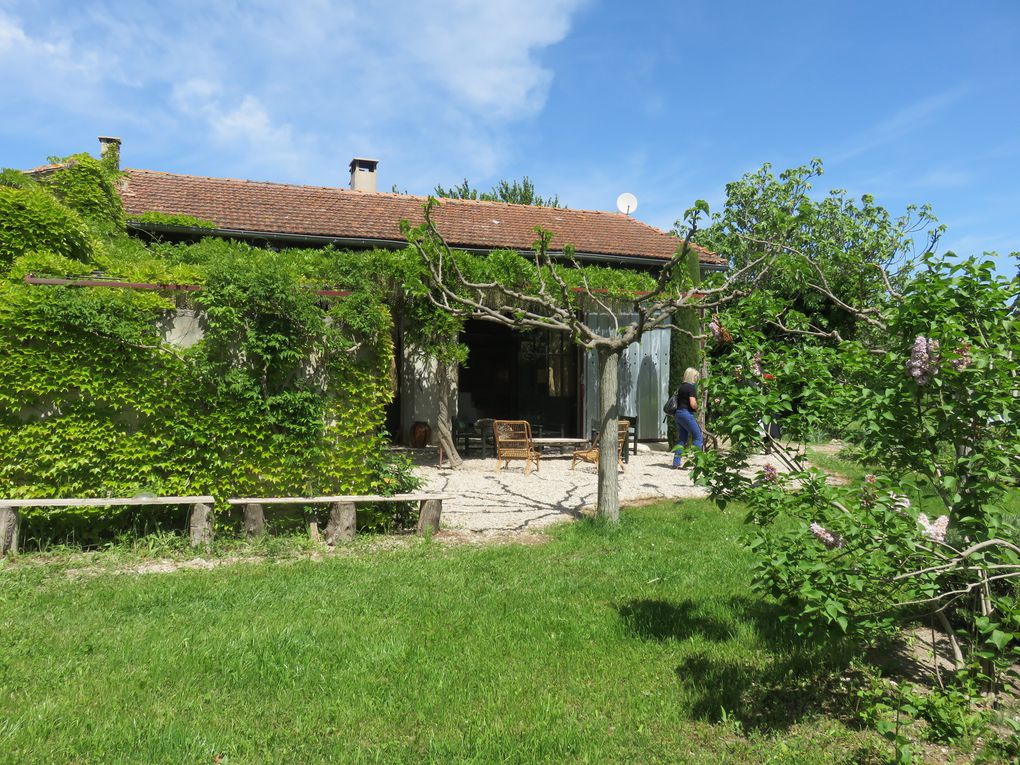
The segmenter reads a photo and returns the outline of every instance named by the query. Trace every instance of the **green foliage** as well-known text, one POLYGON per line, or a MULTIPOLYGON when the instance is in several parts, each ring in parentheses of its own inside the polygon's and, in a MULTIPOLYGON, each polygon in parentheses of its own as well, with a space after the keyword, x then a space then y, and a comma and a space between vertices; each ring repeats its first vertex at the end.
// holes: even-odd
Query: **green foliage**
POLYGON ((122 202, 115 186, 117 175, 109 166, 87 154, 76 154, 62 160, 57 170, 42 177, 41 184, 51 190, 62 202, 104 233, 112 233, 123 229, 125 219, 122 202))
POLYGON ((215 222, 198 218, 193 216, 181 214, 171 214, 153 211, 148 211, 141 214, 128 216, 129 221, 138 223, 193 228, 202 228, 213 229, 218 226, 215 222))
POLYGON ((822 161, 815 159, 808 165, 773 174, 769 164, 727 185, 727 200, 722 212, 714 216, 712 225, 698 232, 696 242, 728 257, 733 268, 745 268, 766 253, 779 254, 774 265, 765 272, 754 266, 745 273, 747 279, 783 298, 793 309, 809 317, 810 322, 826 330, 838 330, 850 338, 858 328, 857 320, 842 304, 866 307, 882 300, 885 291, 880 269, 894 267, 912 252, 915 235, 927 236, 931 245, 942 231, 928 207, 909 207, 903 216, 895 220, 871 195, 863 195, 858 202, 848 197, 844 190, 833 190, 819 201, 811 195, 812 182, 823 174, 822 161), (822 285, 840 301, 827 299, 809 285, 822 285))
POLYGON ((1020 369, 1020 340, 1015 309, 1020 281, 997 278, 989 261, 956 261, 926 256, 884 308, 869 315, 878 328, 868 342, 797 337, 791 328, 808 328, 807 322, 773 293, 762 292, 719 318, 733 342, 715 341, 710 393, 714 406, 713 431, 730 441, 729 452, 701 455, 698 473, 722 503, 737 496, 751 504, 751 545, 758 555, 755 589, 788 605, 788 617, 806 637, 835 629, 869 645, 894 637, 906 622, 926 620, 937 610, 955 627, 964 659, 951 690, 911 703, 912 715, 925 717, 939 739, 972 735, 981 718, 970 709, 982 691, 998 689, 1020 655, 1020 620, 1014 578, 1020 566, 1015 515, 1005 508, 1004 496, 1020 479, 1017 380, 1020 369), (779 421, 787 438, 802 442, 821 430, 840 433, 877 472, 852 485, 833 485, 823 472, 794 468, 785 476, 774 468, 790 458, 777 453, 773 465, 750 476, 745 471, 749 456, 763 448, 762 426, 779 421), (767 319, 779 310, 790 332, 777 336, 767 319))
MULTIPOLYGON (((385 452, 384 409, 391 398, 392 321, 387 302, 392 284, 372 270, 368 256, 326 251, 270 252, 223 240, 207 239, 195 245, 144 244, 113 227, 117 217, 101 204, 111 187, 105 167, 87 158, 77 158, 53 180, 37 187, 0 186, 0 199, 36 214, 3 217, 11 261, 0 294, 0 495, 19 497, 82 496, 130 496, 137 493, 213 495, 391 493, 414 487, 408 463, 385 452), (81 276, 99 265, 108 277, 161 284, 201 284, 202 292, 173 294, 123 289, 31 286, 20 280, 27 273, 81 276), (184 306, 197 311, 203 333, 190 348, 177 347, 163 339, 184 306), (97 235, 93 241, 80 217, 53 196, 59 194, 90 217, 97 235), (312 291, 326 286, 351 292, 346 297, 321 298, 312 291), (82 235, 76 244, 68 230, 82 235)), ((24 513, 26 538, 73 538, 89 543, 110 526, 124 528, 130 511, 80 508, 24 513)), ((383 526, 393 520, 381 515, 366 522, 383 526)))
MULTIPOLYGON (((839 647, 792 641, 773 617, 773 606, 747 597, 750 556, 739 544, 740 512, 723 513, 701 500, 629 509, 617 528, 586 522, 562 525, 544 544, 441 544, 419 540, 358 540, 336 555, 290 555, 286 565, 249 558, 272 553, 262 543, 239 550, 220 536, 213 545, 246 562, 168 574, 116 575, 95 567, 129 572, 150 561, 104 553, 79 561, 30 555, 0 571, 0 630, 4 637, 4 691, 0 696, 4 756, 12 762, 153 763, 354 763, 610 763, 873 764, 883 741, 847 720, 829 678, 839 647), (89 572, 68 578, 64 566, 89 572), (89 725, 76 724, 87 707, 89 725), (342 699, 325 691, 343 688, 342 699)), ((187 565, 193 552, 155 549, 187 565)))
POLYGON ((13 188, 33 188, 38 184, 33 177, 19 170, 11 168, 4 168, 0 170, 0 186, 5 186, 13 188))
POLYGON ((91 262, 96 252, 96 244, 86 224, 78 214, 63 204, 44 189, 29 186, 19 187, 8 185, 0 185, 0 274, 5 274, 15 259, 30 252, 47 252, 86 263, 91 262))
POLYGON ((534 185, 526 175, 521 181, 515 180, 511 182, 502 180, 488 192, 480 192, 476 189, 471 187, 466 178, 461 185, 448 188, 437 185, 434 190, 435 196, 447 198, 501 202, 510 204, 531 205, 555 208, 561 207, 557 196, 543 197, 535 193, 534 185))
MULTIPOLYGON (((669 390, 671 394, 677 390, 682 382, 684 373, 688 368, 701 369, 702 353, 702 343, 698 338, 704 330, 700 311, 695 308, 685 308, 674 312, 673 323, 678 329, 671 333, 670 344, 669 390)), ((701 281, 700 257, 697 251, 690 249, 685 271, 674 276, 674 280, 684 284, 698 285, 701 281)), ((667 424, 669 443, 676 443, 677 438, 675 421, 670 417, 667 424)))

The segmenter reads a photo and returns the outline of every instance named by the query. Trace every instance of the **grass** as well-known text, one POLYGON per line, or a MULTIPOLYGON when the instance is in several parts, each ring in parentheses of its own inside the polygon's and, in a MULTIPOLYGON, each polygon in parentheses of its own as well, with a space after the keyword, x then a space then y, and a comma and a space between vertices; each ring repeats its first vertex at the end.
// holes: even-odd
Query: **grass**
POLYGON ((450 546, 428 540, 384 547, 368 545, 318 560, 294 557, 162 575, 129 575, 101 569, 95 575, 70 577, 65 569, 24 558, 0 571, 0 763, 827 763, 875 762, 887 750, 875 734, 848 728, 831 699, 840 697, 836 669, 847 658, 840 646, 797 642, 782 630, 776 610, 748 592, 750 557, 740 542, 740 509, 722 513, 704 501, 627 510, 617 530, 586 521, 555 529, 547 545, 450 546))
MULTIPOLYGON (((843 457, 816 445, 807 447, 808 462, 813 466, 848 479, 852 485, 859 485, 867 473, 881 472, 877 469, 843 457)), ((909 491, 910 499, 922 510, 934 517, 946 513, 945 505, 925 481, 918 479, 919 488, 909 491)), ((1013 488, 1005 493, 999 503, 1005 512, 1020 520, 1020 488, 1013 488)))

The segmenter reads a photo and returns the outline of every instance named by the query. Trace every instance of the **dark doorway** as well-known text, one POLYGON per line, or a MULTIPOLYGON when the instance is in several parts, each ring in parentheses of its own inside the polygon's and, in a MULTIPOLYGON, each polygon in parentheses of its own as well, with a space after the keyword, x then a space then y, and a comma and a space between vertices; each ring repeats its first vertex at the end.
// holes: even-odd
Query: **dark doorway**
POLYGON ((574 436, 578 434, 578 380, 579 352, 566 333, 541 330, 521 332, 490 322, 472 320, 467 322, 461 340, 468 348, 468 360, 459 373, 458 419, 466 425, 479 418, 524 419, 531 423, 536 434, 574 436))

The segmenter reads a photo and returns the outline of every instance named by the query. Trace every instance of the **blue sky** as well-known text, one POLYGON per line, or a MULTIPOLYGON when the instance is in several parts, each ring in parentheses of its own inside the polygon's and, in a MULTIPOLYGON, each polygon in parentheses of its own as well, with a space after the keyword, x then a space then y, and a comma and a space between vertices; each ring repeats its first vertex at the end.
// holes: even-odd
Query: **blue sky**
POLYGON ((929 203, 949 229, 942 246, 968 255, 996 249, 1003 270, 1013 272, 1005 253, 1020 249, 1020 3, 1015 0, 856 2, 608 2, 604 0, 465 0, 177 2, 76 2, 0 0, 0 103, 0 166, 31 167, 51 156, 96 149, 96 135, 120 135, 125 166, 207 175, 341 186, 347 183, 347 163, 353 155, 379 158, 380 186, 422 194, 465 178, 485 190, 501 178, 531 177, 542 194, 554 194, 572 208, 613 209, 617 194, 629 190, 639 198, 638 218, 667 229, 697 197, 719 208, 726 183, 768 161, 780 170, 821 156, 827 170, 818 187, 871 193, 896 215, 909 203, 929 203))

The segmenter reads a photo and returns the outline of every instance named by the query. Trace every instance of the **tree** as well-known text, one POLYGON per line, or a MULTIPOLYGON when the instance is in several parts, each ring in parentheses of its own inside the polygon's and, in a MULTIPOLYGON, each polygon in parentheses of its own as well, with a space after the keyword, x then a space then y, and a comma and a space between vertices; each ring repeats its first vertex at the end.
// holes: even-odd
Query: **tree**
POLYGON ((502 179, 490 192, 480 192, 476 189, 472 188, 466 178, 459 186, 444 188, 440 185, 435 186, 435 193, 436 197, 459 199, 501 202, 509 204, 530 205, 557 208, 561 207, 557 195, 543 198, 535 193, 535 188, 527 175, 519 182, 515 180, 511 182, 502 179))
POLYGON ((519 329, 539 328, 568 333, 576 344, 597 354, 600 385, 600 453, 598 467, 598 515, 614 523, 620 519, 617 467, 619 444, 615 422, 618 418, 618 372, 621 353, 650 330, 666 327, 684 331, 673 323, 674 313, 684 308, 717 309, 736 297, 735 284, 745 290, 751 283, 744 278, 751 268, 763 276, 768 270, 762 266, 771 255, 767 253, 725 278, 696 289, 685 269, 700 216, 708 210, 703 200, 687 211, 688 231, 671 259, 664 264, 648 290, 635 293, 633 289, 603 291, 594 287, 569 246, 565 247, 562 262, 554 262, 548 249, 553 234, 538 227, 533 258, 529 260, 512 253, 504 253, 500 279, 482 271, 477 257, 452 251, 433 221, 432 212, 439 202, 432 198, 425 206, 425 223, 413 229, 405 220, 401 228, 425 265, 430 301, 451 315, 476 318, 519 329), (584 313, 599 310, 613 318, 613 333, 606 336, 584 322, 584 313), (629 322, 619 319, 623 306, 635 317, 629 322))
POLYGON ((783 256, 758 285, 786 303, 791 309, 807 316, 813 325, 826 331, 837 330, 843 337, 852 337, 861 324, 847 306, 870 307, 887 295, 884 278, 896 272, 914 253, 914 236, 921 233, 929 250, 942 232, 928 206, 909 206, 902 217, 895 218, 870 195, 864 194, 859 201, 849 198, 844 190, 835 189, 819 200, 812 196, 812 182, 823 174, 822 161, 815 158, 809 165, 790 169, 774 175, 769 164, 726 186, 727 199, 722 211, 713 217, 712 225, 701 230, 695 242, 729 257, 731 266, 739 269, 758 256, 765 243, 783 248, 783 256), (822 286, 831 293, 831 298, 823 294, 822 286))
POLYGON ((912 208, 896 222, 868 196, 858 206, 836 191, 819 203, 808 194, 813 167, 783 172, 778 183, 765 170, 728 187, 731 195, 712 232, 699 241, 729 242, 727 253, 738 264, 770 249, 781 251, 754 292, 726 306, 710 325, 714 375, 708 382, 715 434, 728 442, 727 452, 702 454, 695 475, 722 505, 736 497, 750 504, 750 544, 758 556, 754 586, 786 606, 804 637, 832 628, 868 645, 898 635, 904 623, 927 621, 951 644, 957 671, 916 708, 938 714, 939 694, 983 704, 978 691, 1001 691, 1005 675, 1020 656, 1020 606, 1015 585, 1020 573, 1017 518, 1003 497, 1020 482, 1020 398, 1016 397, 1020 367, 1020 279, 996 276, 992 262, 934 254, 941 230, 927 208, 912 208), (822 471, 810 469, 796 446, 820 433, 841 436, 873 472, 856 484, 834 485, 822 471), (773 464, 756 471, 747 460, 762 449, 763 438, 771 443, 773 464), (914 234, 927 240, 925 250, 915 262, 906 259, 914 234), (761 427, 779 420, 789 444, 781 444, 761 427))

